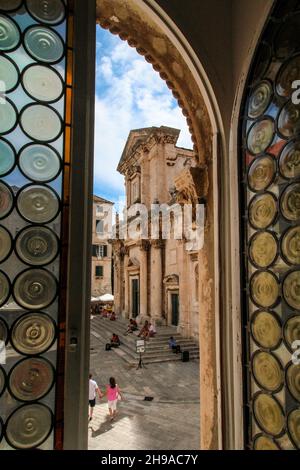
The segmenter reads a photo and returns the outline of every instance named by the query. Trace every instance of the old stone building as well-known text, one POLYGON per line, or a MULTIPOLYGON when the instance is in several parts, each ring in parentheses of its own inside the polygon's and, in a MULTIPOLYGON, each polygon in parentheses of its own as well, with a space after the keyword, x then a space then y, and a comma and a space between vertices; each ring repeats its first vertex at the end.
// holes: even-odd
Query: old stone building
POLYGON ((175 147, 180 131, 163 126, 132 130, 128 138, 117 169, 125 177, 127 208, 134 208, 134 204, 143 204, 149 216, 147 224, 149 241, 146 233, 140 235, 138 240, 132 239, 128 233, 126 240, 114 240, 114 278, 115 310, 125 318, 134 317, 141 321, 152 319, 157 325, 176 325, 180 333, 198 338, 198 266, 197 251, 187 249, 185 239, 174 239, 174 227, 176 214, 170 212, 170 236, 150 240, 152 226, 151 204, 167 204, 171 207, 179 201, 182 179, 187 179, 196 168, 195 153, 191 150, 175 147))
POLYGON ((92 263, 91 272, 92 276, 91 293, 92 297, 98 297, 107 293, 112 293, 112 246, 104 235, 107 233, 107 227, 105 227, 105 222, 108 218, 108 214, 112 211, 113 203, 101 197, 94 195, 93 198, 93 220, 92 243, 92 263))

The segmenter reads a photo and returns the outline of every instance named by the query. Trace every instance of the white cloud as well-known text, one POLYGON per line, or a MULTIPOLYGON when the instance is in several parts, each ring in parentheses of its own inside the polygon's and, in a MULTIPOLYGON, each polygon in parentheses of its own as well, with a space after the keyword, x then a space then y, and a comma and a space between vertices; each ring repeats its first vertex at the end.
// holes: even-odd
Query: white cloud
POLYGON ((178 142, 179 146, 191 148, 191 141, 185 119, 164 82, 148 63, 124 42, 104 31, 100 35, 106 38, 103 42, 101 36, 97 50, 97 62, 96 66, 97 80, 97 89, 95 109, 95 187, 101 188, 121 194, 124 189, 124 179, 116 170, 120 158, 129 133, 131 129, 153 126, 159 126, 163 125, 181 129, 181 134, 178 142))

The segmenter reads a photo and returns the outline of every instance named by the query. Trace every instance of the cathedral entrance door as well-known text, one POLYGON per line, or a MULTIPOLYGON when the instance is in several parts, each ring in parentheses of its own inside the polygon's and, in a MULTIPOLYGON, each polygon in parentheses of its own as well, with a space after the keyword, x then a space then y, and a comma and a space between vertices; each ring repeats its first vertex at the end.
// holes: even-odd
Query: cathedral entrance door
POLYGON ((132 314, 133 318, 136 318, 139 314, 139 279, 132 279, 132 314))
POLYGON ((171 299, 172 317, 172 325, 177 326, 179 321, 179 294, 177 293, 172 293, 171 295, 171 299))

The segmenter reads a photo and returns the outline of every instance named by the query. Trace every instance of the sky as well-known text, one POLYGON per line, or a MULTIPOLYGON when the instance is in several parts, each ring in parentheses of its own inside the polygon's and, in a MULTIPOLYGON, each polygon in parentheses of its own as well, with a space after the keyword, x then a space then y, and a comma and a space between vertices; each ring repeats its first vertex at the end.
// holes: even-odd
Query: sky
POLYGON ((95 131, 94 194, 115 202, 124 196, 124 178, 116 170, 119 161, 129 133, 131 129, 162 125, 176 128, 181 130, 177 145, 181 147, 192 148, 191 140, 186 121, 170 91, 157 72, 155 72, 149 63, 124 41, 97 25, 96 75, 95 131))

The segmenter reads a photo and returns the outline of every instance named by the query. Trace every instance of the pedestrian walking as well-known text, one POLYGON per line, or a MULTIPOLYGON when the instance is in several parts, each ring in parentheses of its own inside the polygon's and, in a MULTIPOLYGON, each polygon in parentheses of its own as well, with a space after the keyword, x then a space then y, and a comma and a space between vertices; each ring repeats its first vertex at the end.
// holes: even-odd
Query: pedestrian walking
POLYGON ((106 387, 106 391, 108 403, 109 412, 110 420, 112 421, 115 417, 117 410, 117 401, 123 399, 123 396, 119 387, 116 383, 115 378, 110 376, 109 383, 106 387))
POLYGON ((91 421, 93 417, 93 412, 96 402, 96 395, 97 393, 100 399, 104 396, 103 395, 100 390, 96 381, 94 380, 92 380, 92 375, 90 372, 89 377, 89 421, 91 421))

